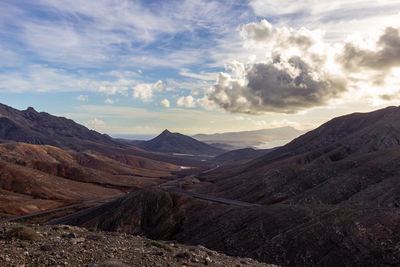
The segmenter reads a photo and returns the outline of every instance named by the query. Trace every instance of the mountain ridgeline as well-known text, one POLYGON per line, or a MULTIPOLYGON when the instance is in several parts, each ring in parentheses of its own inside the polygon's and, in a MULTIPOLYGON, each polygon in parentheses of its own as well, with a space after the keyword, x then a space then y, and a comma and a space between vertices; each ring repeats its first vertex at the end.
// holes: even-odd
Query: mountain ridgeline
POLYGON ((213 184, 198 190, 221 196, 266 204, 281 202, 296 203, 331 204, 344 204, 355 203, 359 204, 392 207, 398 204, 398 195, 400 188, 398 181, 400 171, 396 163, 400 158, 400 107, 390 107, 368 113, 356 113, 336 118, 309 132, 297 138, 288 144, 249 162, 228 170, 220 168, 210 173, 202 175, 202 179, 213 184))
POLYGON ((30 106, 27 110, 20 111, 0 103, 0 140, 11 140, 19 142, 42 145, 51 145, 60 147, 77 149, 88 146, 92 143, 99 143, 111 145, 117 145, 110 137, 88 129, 81 125, 76 123, 72 120, 62 117, 54 116, 44 112, 38 112, 30 106))

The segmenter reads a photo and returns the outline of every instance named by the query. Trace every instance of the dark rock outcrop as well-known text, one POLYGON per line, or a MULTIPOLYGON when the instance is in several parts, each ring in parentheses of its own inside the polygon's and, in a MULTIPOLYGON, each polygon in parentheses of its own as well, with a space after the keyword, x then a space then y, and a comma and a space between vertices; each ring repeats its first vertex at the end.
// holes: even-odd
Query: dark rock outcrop
POLYGON ((400 259, 400 252, 398 248, 400 237, 397 228, 400 222, 400 215, 396 210, 363 208, 338 208, 334 206, 305 206, 277 205, 258 207, 239 207, 207 202, 176 193, 170 193, 160 190, 144 190, 129 195, 122 199, 95 208, 91 211, 71 219, 67 223, 104 230, 124 232, 134 234, 143 234, 153 239, 174 240, 187 244, 202 245, 232 255, 251 257, 258 260, 288 266, 375 266, 396 265, 400 259))

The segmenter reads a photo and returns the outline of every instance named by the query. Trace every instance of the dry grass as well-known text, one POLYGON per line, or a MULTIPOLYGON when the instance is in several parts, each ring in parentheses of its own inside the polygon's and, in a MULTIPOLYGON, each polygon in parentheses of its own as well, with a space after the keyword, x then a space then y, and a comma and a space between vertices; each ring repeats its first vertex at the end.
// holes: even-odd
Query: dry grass
POLYGON ((171 252, 173 251, 173 248, 166 244, 158 241, 149 241, 151 242, 146 242, 146 246, 153 246, 164 249, 165 250, 171 252))
POLYGON ((8 239, 18 239, 22 240, 35 241, 41 238, 40 237, 33 229, 32 229, 25 226, 17 226, 13 228, 6 233, 5 236, 8 239))

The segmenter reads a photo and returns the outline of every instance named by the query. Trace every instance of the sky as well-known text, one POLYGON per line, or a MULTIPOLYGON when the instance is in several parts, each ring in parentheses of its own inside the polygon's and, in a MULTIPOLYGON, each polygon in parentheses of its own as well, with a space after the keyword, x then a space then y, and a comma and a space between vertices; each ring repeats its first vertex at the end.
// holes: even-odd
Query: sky
POLYGON ((70 118, 94 130, 112 135, 155 135, 166 129, 188 134, 227 132, 291 126, 301 130, 312 129, 335 117, 355 112, 366 112, 392 105, 399 105, 400 95, 400 0, 334 0, 328 1, 306 0, 301 1, 289 0, 221 0, 217 1, 197 0, 164 1, 148 0, 98 0, 94 1, 62 0, 0 0, 0 102, 22 110, 30 106, 37 110, 70 118))

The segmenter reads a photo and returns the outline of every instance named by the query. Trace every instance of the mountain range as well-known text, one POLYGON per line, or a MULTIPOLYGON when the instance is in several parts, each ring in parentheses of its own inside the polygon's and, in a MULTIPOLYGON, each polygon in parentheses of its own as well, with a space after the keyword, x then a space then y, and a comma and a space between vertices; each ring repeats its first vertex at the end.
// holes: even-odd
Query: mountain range
POLYGON ((224 133, 208 134, 199 134, 192 136, 197 140, 204 142, 211 145, 219 147, 224 149, 231 150, 245 148, 271 148, 283 145, 289 142, 293 139, 306 132, 305 131, 301 131, 289 126, 281 127, 268 129, 264 129, 252 131, 228 132, 224 133))
POLYGON ((398 163, 400 159, 400 107, 389 107, 384 109, 366 113, 356 113, 336 118, 280 147, 249 161, 235 164, 222 164, 210 170, 198 173, 191 179, 183 180, 179 187, 191 192, 151 189, 130 194, 122 199, 94 209, 88 213, 69 219, 68 223, 108 230, 148 235, 153 238, 166 239, 175 239, 188 244, 200 244, 235 255, 247 255, 262 261, 287 266, 387 266, 396 265, 400 258, 397 246, 400 242, 400 237, 396 230, 400 221, 398 210, 400 190, 398 163), (230 201, 214 203, 191 197, 200 195, 209 196, 205 199, 224 198, 230 201), (244 201, 247 205, 226 204, 232 200, 244 201))
POLYGON ((319 127, 296 138, 287 144, 270 150, 256 150, 249 148, 226 152, 180 134, 165 131, 152 140, 137 144, 114 139, 98 133, 67 119, 36 111, 32 108, 22 111, 0 105, 0 213, 23 214, 109 196, 119 196, 116 200, 90 208, 55 221, 81 226, 148 236, 153 239, 174 240, 188 244, 205 246, 228 254, 254 258, 261 261, 286 266, 396 266, 400 260, 400 237, 398 233, 400 198, 400 172, 398 166, 400 158, 400 107, 391 107, 367 113, 356 113, 332 119, 319 127), (194 157, 173 155, 173 153, 208 156, 208 161, 199 161, 194 157))
POLYGON ((29 213, 62 206, 102 197, 122 194, 128 191, 134 191, 144 187, 153 186, 167 181, 176 177, 175 173, 181 169, 181 164, 185 166, 207 166, 208 163, 162 154, 157 154, 145 151, 128 143, 119 142, 107 136, 91 130, 68 119, 51 115, 44 112, 38 112, 31 108, 22 111, 0 104, 0 213, 15 214, 29 213))
POLYGON ((400 117, 400 107, 389 107, 384 109, 368 113, 356 113, 336 118, 309 132, 295 139, 288 144, 249 162, 228 170, 221 168, 202 176, 202 179, 212 183, 210 187, 201 189, 200 191, 235 199, 239 199, 266 204, 280 202, 295 203, 336 204, 349 202, 354 203, 380 206, 393 207, 397 201, 397 193, 400 189, 396 180, 399 174, 396 162, 400 154, 400 126, 397 122, 400 117), (243 179, 248 182, 242 184, 243 179))

